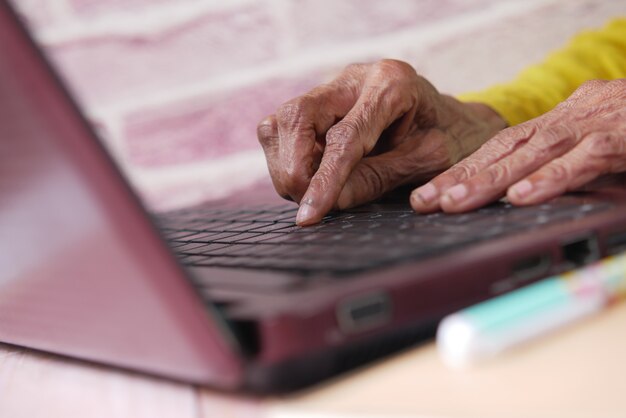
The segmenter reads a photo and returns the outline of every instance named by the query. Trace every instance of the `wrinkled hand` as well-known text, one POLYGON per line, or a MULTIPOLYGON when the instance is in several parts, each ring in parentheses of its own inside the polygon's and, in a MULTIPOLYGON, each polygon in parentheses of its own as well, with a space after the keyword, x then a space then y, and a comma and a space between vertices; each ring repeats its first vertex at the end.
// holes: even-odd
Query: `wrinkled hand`
POLYGON ((334 80, 280 106, 275 115, 271 115, 258 125, 258 137, 266 155, 269 171, 275 188, 280 195, 300 203, 297 219, 298 225, 309 225, 317 222, 332 209, 345 209, 374 199, 402 184, 427 180, 440 173, 475 150, 505 125, 504 121, 485 105, 462 103, 451 97, 439 94, 433 86, 417 74, 410 65, 399 61, 384 60, 373 64, 354 64, 349 66, 334 80))
POLYGON ((539 203, 582 186, 601 175, 626 171, 626 79, 609 81, 595 80, 583 85, 565 101, 551 111, 540 117, 502 131, 483 145, 478 151, 412 193, 411 202, 414 209, 420 212, 431 212, 441 209, 447 212, 461 212, 474 209, 500 198, 506 194, 510 202, 517 205, 526 205, 539 203))

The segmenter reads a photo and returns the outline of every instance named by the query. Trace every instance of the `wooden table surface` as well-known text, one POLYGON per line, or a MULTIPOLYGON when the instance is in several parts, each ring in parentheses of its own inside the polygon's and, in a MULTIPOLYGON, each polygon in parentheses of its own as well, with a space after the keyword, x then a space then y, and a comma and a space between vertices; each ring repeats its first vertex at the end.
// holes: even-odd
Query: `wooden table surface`
POLYGON ((433 344, 429 343, 296 394, 261 399, 225 394, 206 389, 96 365, 75 361, 0 344, 0 417, 7 418, 175 417, 180 418, 230 417, 235 418, 270 418, 365 417, 369 418, 448 417, 626 417, 626 302, 590 318, 470 370, 456 371, 446 369, 439 360, 433 344))

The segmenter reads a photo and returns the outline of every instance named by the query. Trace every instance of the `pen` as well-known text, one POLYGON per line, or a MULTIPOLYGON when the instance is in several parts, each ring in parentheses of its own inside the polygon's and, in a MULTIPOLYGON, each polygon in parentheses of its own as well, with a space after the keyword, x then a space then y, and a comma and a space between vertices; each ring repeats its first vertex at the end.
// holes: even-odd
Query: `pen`
POLYGON ((492 357, 503 351, 596 312, 618 298, 626 296, 626 253, 609 257, 586 267, 548 278, 465 309, 445 317, 438 327, 436 340, 438 352, 446 365, 454 368, 463 367, 492 357))

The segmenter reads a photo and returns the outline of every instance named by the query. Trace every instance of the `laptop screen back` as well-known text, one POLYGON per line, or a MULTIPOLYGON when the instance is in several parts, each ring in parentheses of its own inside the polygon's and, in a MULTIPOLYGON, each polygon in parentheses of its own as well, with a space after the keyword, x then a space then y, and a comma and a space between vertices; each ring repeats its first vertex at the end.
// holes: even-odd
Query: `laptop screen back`
POLYGON ((0 341, 36 347, 59 353, 71 351, 74 356, 152 371, 176 377, 231 386, 238 380, 239 364, 225 330, 215 322, 208 321, 205 310, 183 278, 183 274, 153 229, 147 217, 74 105, 6 4, 3 0, 0 7, 0 235, 0 341))

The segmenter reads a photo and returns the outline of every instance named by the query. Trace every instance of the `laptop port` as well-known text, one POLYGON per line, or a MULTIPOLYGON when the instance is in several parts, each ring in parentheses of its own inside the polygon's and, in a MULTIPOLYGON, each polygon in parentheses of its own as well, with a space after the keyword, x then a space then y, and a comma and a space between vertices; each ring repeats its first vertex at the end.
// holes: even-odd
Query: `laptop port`
POLYGON ((562 244, 562 250, 563 258, 567 268, 574 268, 582 266, 597 260, 601 257, 597 240, 594 236, 585 236, 562 244))
POLYGON ((505 278, 492 283, 489 290, 492 295, 497 295, 508 292, 521 286, 526 285, 530 280, 543 278, 548 275, 552 266, 552 257, 548 254, 537 254, 520 259, 511 266, 511 274, 505 278))
POLYGON ((533 279, 542 277, 548 274, 551 266, 551 257, 547 254, 539 254, 524 258, 516 262, 512 267, 512 276, 519 282, 524 282, 533 279))
POLYGON ((606 247, 608 255, 614 255, 626 251, 626 231, 623 231, 615 233, 609 234, 606 239, 606 247))
POLYGON ((385 293, 377 292, 348 299, 341 302, 337 308, 337 319, 340 330, 345 333, 349 334, 366 331, 383 325, 389 322, 391 318, 391 302, 390 297, 385 293))

